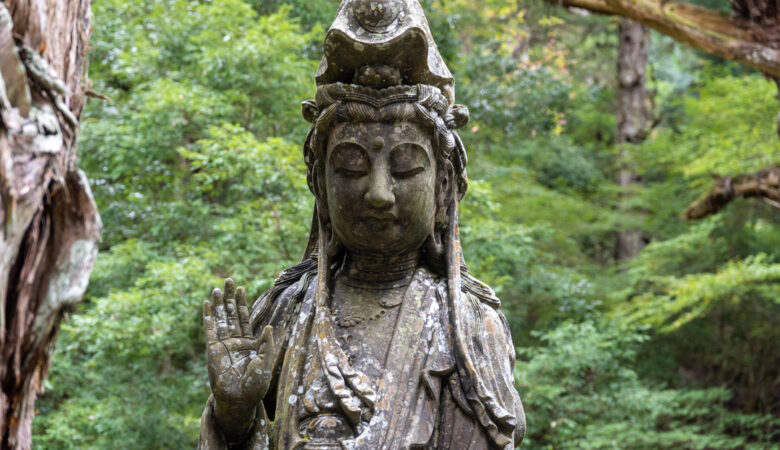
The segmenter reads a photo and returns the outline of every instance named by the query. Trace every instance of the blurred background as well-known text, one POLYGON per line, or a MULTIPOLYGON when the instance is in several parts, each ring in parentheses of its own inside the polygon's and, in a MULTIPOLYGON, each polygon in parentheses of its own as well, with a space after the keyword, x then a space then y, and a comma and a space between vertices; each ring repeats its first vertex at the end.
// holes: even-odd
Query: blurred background
MULTIPOLYGON (((457 101, 470 107, 472 121, 461 134, 469 153, 470 189, 462 204, 461 227, 466 259, 473 274, 497 289, 519 355, 514 375, 528 415, 528 432, 522 448, 776 448, 780 435, 780 209, 757 199, 736 199, 718 212, 688 221, 684 212, 715 185, 714 177, 754 173, 780 163, 775 83, 749 68, 703 54, 656 32, 648 33, 645 89, 638 131, 627 138, 619 125, 619 18, 566 10, 539 0, 422 0, 437 43, 455 77, 457 101)), ((300 113, 300 102, 313 97, 322 40, 339 3, 333 0, 94 0, 90 74, 95 89, 113 101, 90 101, 82 122, 79 165, 88 173, 104 224, 101 252, 84 302, 63 326, 33 429, 35 448, 194 448, 208 391, 200 304, 229 275, 257 298, 281 270, 300 261, 307 238, 313 199, 306 186, 302 146, 308 127, 300 113)), ((700 5, 730 11, 727 0, 695 0, 700 5)))

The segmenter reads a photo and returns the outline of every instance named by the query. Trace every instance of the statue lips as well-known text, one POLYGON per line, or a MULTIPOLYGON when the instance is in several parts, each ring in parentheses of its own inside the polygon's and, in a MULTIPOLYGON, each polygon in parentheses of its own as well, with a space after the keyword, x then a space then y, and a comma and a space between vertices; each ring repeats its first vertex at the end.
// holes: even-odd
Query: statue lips
POLYGON ((397 221, 396 215, 389 214, 373 215, 368 215, 361 218, 361 221, 367 224, 371 225, 375 225, 384 226, 392 224, 397 221))
POLYGON ((373 214, 362 216, 359 220, 361 226, 357 228, 365 233, 358 232, 355 234, 364 235, 366 234, 373 235, 381 233, 383 234, 391 231, 394 226, 399 226, 401 225, 394 214, 390 213, 384 214, 373 214))

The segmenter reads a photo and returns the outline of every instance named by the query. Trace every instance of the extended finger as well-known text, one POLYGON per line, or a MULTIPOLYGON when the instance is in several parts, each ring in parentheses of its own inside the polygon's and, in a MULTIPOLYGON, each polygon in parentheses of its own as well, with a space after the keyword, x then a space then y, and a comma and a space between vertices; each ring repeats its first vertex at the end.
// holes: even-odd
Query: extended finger
POLYGON ((224 284, 224 299, 234 299, 235 297, 235 286, 234 281, 230 278, 226 278, 224 284))
POLYGON ((249 312, 247 307, 245 291, 243 287, 238 287, 236 294, 236 301, 238 308, 239 321, 243 336, 248 337, 252 336, 252 332, 249 320, 249 312))
POLYGON ((222 291, 217 288, 215 288, 212 293, 213 309, 214 322, 218 339, 223 339, 228 336, 227 325, 224 308, 223 295, 222 291))
POLYGON ((214 328, 214 323, 211 304, 207 299, 203 304, 203 315, 205 335, 207 343, 208 345, 217 341, 217 334, 214 328))
POLYGON ((235 299, 231 298, 227 298, 225 301, 225 305, 228 333, 230 337, 241 337, 242 332, 241 327, 238 316, 238 310, 235 299))

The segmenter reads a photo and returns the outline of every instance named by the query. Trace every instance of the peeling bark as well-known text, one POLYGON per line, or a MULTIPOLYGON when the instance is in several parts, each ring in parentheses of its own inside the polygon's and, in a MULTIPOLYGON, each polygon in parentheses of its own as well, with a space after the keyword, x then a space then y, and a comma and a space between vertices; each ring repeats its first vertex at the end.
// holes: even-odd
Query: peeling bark
POLYGON ((0 5, 0 207, 4 225, 0 233, 0 448, 27 449, 31 447, 31 425, 35 414, 34 403, 47 373, 59 324, 65 312, 78 302, 84 293, 95 258, 102 224, 85 176, 75 167, 78 121, 89 85, 86 74, 91 12, 89 0, 4 0, 0 5))
POLYGON ((775 166, 768 169, 762 170, 752 174, 739 175, 734 177, 729 176, 716 178, 715 184, 708 194, 690 205, 684 213, 684 217, 689 220, 700 219, 718 212, 724 208, 735 198, 758 198, 775 208, 780 209, 780 166, 775 166))

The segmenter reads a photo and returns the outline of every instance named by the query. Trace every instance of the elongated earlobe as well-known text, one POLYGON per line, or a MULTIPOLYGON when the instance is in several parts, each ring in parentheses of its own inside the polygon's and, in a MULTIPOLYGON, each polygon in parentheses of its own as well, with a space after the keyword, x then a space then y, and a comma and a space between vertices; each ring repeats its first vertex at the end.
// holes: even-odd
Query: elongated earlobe
POLYGON ((436 207, 433 230, 424 243, 423 248, 426 262, 433 271, 442 275, 446 274, 445 247, 444 237, 448 226, 448 222, 447 199, 452 197, 450 181, 452 171, 450 162, 443 161, 439 161, 439 168, 437 178, 436 197, 435 201, 436 207))
POLYGON ((319 220, 322 228, 319 230, 323 235, 325 245, 322 250, 331 258, 333 258, 342 252, 343 246, 335 234, 330 220, 328 207, 326 201, 317 199, 317 208, 319 215, 319 220))
POLYGON ((444 248, 444 244, 442 240, 442 235, 439 230, 435 230, 427 238, 423 245, 423 249, 426 261, 430 269, 439 274, 444 274, 446 270, 444 248))
POLYGON ((342 244, 336 235, 329 220, 326 225, 325 236, 326 240, 325 251, 330 258, 334 258, 342 252, 343 248, 342 244))

